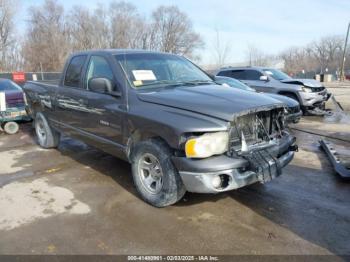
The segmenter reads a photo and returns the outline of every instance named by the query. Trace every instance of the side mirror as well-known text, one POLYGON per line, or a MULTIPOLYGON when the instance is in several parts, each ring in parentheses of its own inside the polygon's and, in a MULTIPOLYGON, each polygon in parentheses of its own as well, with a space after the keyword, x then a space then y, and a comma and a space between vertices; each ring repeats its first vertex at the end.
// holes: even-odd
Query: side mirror
POLYGON ((115 88, 115 86, 112 81, 106 78, 93 78, 89 80, 88 85, 88 89, 95 92, 100 93, 104 93, 119 97, 122 94, 119 92, 114 90, 115 88))
POLYGON ((260 76, 260 81, 269 81, 268 77, 264 75, 260 76))

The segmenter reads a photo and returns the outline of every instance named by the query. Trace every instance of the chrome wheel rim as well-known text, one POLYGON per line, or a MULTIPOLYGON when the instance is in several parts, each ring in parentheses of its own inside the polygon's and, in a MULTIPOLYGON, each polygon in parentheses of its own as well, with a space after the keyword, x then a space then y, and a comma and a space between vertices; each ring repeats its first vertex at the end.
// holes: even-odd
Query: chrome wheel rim
POLYGON ((40 142, 44 142, 46 138, 46 133, 43 121, 40 119, 36 121, 36 133, 40 142))
POLYGON ((139 159, 138 168, 138 174, 140 178, 141 182, 143 186, 148 192, 152 194, 156 194, 160 192, 162 190, 163 184, 163 173, 160 164, 158 160, 153 154, 147 153, 146 153, 139 159))

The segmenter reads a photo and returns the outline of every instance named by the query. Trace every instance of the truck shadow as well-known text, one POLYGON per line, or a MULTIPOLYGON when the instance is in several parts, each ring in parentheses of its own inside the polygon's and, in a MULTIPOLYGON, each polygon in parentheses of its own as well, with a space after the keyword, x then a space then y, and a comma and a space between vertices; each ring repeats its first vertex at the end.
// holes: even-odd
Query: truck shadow
MULTIPOLYGON (((347 204, 349 197, 348 184, 343 183, 333 175, 329 165, 324 164, 324 170, 328 172, 320 172, 319 170, 292 165, 288 166, 285 171, 287 174, 265 185, 257 184, 226 193, 214 195, 210 194, 197 194, 187 193, 181 201, 174 206, 178 208, 201 205, 207 202, 215 202, 228 197, 247 207, 255 213, 292 232, 304 239, 337 254, 349 253, 350 217, 350 211, 347 204)), ((63 154, 67 154, 76 161, 93 169, 104 175, 109 176, 117 183, 133 195, 138 196, 133 184, 130 164, 93 148, 89 148, 81 155, 67 152, 64 142, 60 150, 63 154)), ((73 149, 72 140, 69 144, 69 148, 76 152, 77 148, 73 149)))
MULTIPOLYGON (((350 217, 349 200, 350 196, 349 183, 345 183, 334 176, 333 171, 322 152, 319 154, 322 170, 291 164, 285 168, 284 175, 264 185, 257 184, 226 193, 214 195, 208 194, 195 194, 187 193, 183 199, 174 208, 190 208, 197 205, 197 212, 205 202, 215 202, 229 198, 233 200, 226 208, 235 208, 241 204, 248 208, 255 214, 265 218, 277 225, 286 229, 306 240, 337 254, 350 254, 350 243, 349 239, 350 231, 350 217)), ((88 167, 105 176, 110 176, 118 185, 137 197, 137 193, 133 183, 130 164, 126 162, 101 151, 88 146, 76 140, 64 137, 58 149, 61 154, 70 158, 80 164, 88 167)), ((23 154, 17 164, 20 165, 26 163, 27 156, 23 154)), ((28 132, 33 134, 29 128, 28 132)), ((239 216, 234 219, 241 219, 239 216)), ((252 227, 257 226, 251 223, 252 227)))

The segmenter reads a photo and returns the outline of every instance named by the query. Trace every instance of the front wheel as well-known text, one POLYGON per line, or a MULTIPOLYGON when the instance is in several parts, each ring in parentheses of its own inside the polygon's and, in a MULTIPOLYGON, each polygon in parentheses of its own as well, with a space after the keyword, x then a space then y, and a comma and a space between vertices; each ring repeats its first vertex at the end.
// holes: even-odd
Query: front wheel
POLYGON ((165 142, 157 139, 149 139, 151 140, 144 141, 137 144, 132 155, 132 170, 134 183, 139 194, 143 200, 152 205, 158 207, 165 207, 174 204, 182 198, 186 191, 179 174, 177 170, 171 161, 171 151, 165 142))

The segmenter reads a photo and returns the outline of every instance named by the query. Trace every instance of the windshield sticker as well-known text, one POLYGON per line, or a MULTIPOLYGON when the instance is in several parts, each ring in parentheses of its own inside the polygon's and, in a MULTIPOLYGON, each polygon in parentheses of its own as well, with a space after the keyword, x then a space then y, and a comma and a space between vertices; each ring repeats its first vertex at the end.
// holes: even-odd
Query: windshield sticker
POLYGON ((135 80, 143 81, 156 80, 157 80, 152 70, 133 70, 132 72, 135 78, 135 80))
POLYGON ((274 74, 270 71, 265 71, 265 73, 269 75, 273 75, 274 74))
POLYGON ((140 80, 135 80, 137 81, 133 81, 133 85, 136 87, 140 86, 144 83, 140 80))

